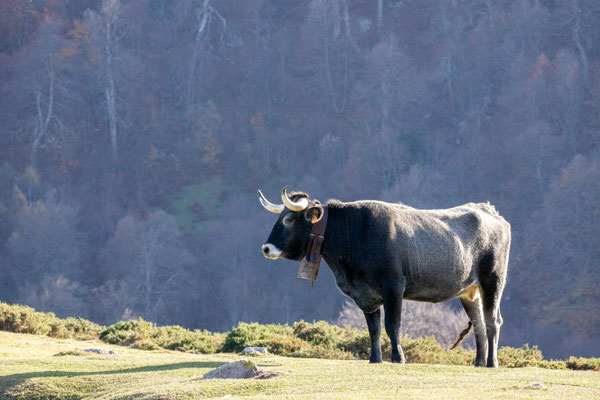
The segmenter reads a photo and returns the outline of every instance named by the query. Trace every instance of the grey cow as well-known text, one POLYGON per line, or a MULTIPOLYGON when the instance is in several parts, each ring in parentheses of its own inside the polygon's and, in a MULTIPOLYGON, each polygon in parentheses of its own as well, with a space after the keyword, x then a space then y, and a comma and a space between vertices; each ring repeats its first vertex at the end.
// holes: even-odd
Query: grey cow
POLYGON ((511 237, 510 224, 488 203, 470 203, 449 209, 431 210, 420 210, 402 204, 368 200, 343 203, 332 199, 325 206, 301 192, 288 193, 285 187, 282 192, 282 204, 272 204, 259 192, 259 199, 266 209, 279 215, 267 241, 262 247, 264 256, 271 259, 282 258, 299 261, 305 256, 312 225, 322 217, 327 206, 328 215, 321 253, 331 270, 341 291, 353 299, 365 314, 371 340, 370 362, 377 363, 382 361, 380 342, 380 306, 385 309, 385 328, 392 344, 392 362, 406 362, 399 340, 402 300, 407 299, 435 303, 459 297, 475 331, 476 341, 476 366, 497 367, 497 350, 501 323, 500 302, 506 279, 511 237))

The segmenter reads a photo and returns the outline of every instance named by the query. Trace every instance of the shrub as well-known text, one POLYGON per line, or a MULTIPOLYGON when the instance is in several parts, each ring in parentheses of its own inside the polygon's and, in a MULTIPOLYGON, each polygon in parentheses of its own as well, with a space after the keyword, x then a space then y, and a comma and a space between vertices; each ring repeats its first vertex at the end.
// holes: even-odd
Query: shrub
MULTIPOLYGON (((325 358, 340 358, 345 359, 349 358, 368 359, 370 355, 371 342, 367 331, 332 325, 324 321, 309 323, 302 321, 293 324, 294 335, 305 341, 311 346, 309 350, 304 350, 293 356, 303 356, 325 358)), ((452 352, 444 350, 434 337, 428 337, 414 339, 402 336, 401 342, 407 361, 413 363, 423 363, 469 365, 474 362, 474 351, 460 349, 452 352)), ((381 339, 382 357, 388 360, 391 356, 391 344, 389 338, 384 334, 381 339)))
POLYGON ((342 359, 356 359, 355 354, 347 349, 356 349, 356 344, 352 345, 355 339, 362 332, 348 328, 343 328, 321 321, 310 323, 303 321, 298 321, 291 327, 284 325, 262 325, 255 323, 241 323, 229 333, 221 350, 226 352, 231 351, 238 352, 249 346, 265 346, 271 353, 284 356, 315 358, 342 359))
POLYGON ((104 329, 99 336, 100 340, 104 341, 111 344, 129 345, 143 338, 141 334, 149 328, 154 329, 154 325, 141 319, 137 320, 120 321, 104 329))
POLYGON ((144 339, 140 339, 133 342, 130 347, 137 349, 146 350, 159 350, 162 348, 150 340, 144 339))
MULTIPOLYGON (((432 336, 445 348, 450 347, 456 340, 463 329, 467 327, 468 323, 468 318, 465 312, 461 310, 456 311, 449 305, 445 303, 439 304, 404 300, 402 306, 402 326, 401 331, 403 336, 407 336, 413 338, 432 336)), ((335 322, 338 326, 348 326, 366 331, 366 322, 363 312, 352 302, 346 301, 335 322)), ((473 349, 475 344, 474 335, 468 335, 462 345, 465 348, 473 349)), ((382 321, 384 317, 384 313, 382 308, 382 321)))
POLYGON ((53 335, 51 330, 51 336, 58 337, 64 337, 82 339, 96 339, 103 327, 91 321, 81 318, 69 317, 65 319, 57 319, 60 322, 52 324, 53 331, 60 332, 60 336, 53 335))
POLYGON ((92 339, 96 339, 102 328, 101 326, 85 319, 71 317, 64 319, 57 318, 54 313, 49 313, 37 312, 31 307, 19 305, 10 305, 0 302, 0 330, 3 330, 18 333, 24 333, 44 335, 59 338, 92 339))
MULTIPOLYGON (((363 330, 352 330, 354 335, 343 343, 342 350, 353 355, 359 359, 368 359, 370 355, 370 337, 367 331, 363 330)), ((381 345, 383 357, 389 357, 391 353, 391 348, 389 338, 384 335, 382 335, 381 345)), ((344 329, 350 329, 349 327, 344 329)))
POLYGON ((267 348, 270 353, 285 356, 295 356, 301 352, 309 350, 311 348, 305 342, 297 338, 293 337, 282 337, 280 338, 273 338, 260 341, 257 345, 262 346, 267 348))
POLYGON ((566 369, 567 367, 565 361, 561 360, 543 360, 539 362, 536 366, 540 368, 555 369, 566 369))
POLYGON ((596 358, 570 357, 565 363, 567 368, 577 370, 587 370, 600 371, 600 358, 596 358))
POLYGON ((288 355, 289 357, 308 358, 333 359, 342 360, 351 360, 356 359, 355 355, 351 353, 342 350, 316 346, 314 347, 307 347, 295 352, 288 355))
POLYGON ((39 313, 30 307, 18 305, 9 305, 5 303, 0 303, 0 329, 3 330, 18 333, 25 333, 46 335, 51 331, 50 322, 56 318, 53 313, 39 313))
POLYGON ((352 339, 356 336, 357 331, 348 328, 344 328, 330 324, 325 321, 320 321, 309 323, 302 320, 292 325, 294 335, 314 346, 322 346, 330 348, 343 347, 345 343, 352 339))
POLYGON ((514 367, 537 366, 537 364, 543 360, 543 355, 536 345, 530 348, 527 343, 520 348, 503 347, 498 350, 498 361, 501 366, 514 367))
POLYGON ((145 321, 141 318, 137 320, 122 321, 110 326, 100 333, 100 339, 110 344, 130 345, 137 348, 149 349, 153 350, 161 348, 172 350, 184 351, 202 353, 215 353, 222 345, 226 334, 197 330, 192 331, 178 326, 168 326, 158 327, 153 323, 145 321))
MULTIPOLYGON (((0 302, 0 329, 17 333, 38 334, 61 338, 92 339, 97 338, 111 344, 124 345, 146 350, 156 350, 165 349, 200 353, 239 352, 249 346, 265 346, 271 353, 283 356, 334 359, 368 359, 370 355, 370 338, 367 331, 346 326, 342 327, 323 321, 312 322, 300 321, 291 325, 266 325, 240 322, 230 333, 214 333, 204 330, 189 330, 177 325, 159 327, 142 319, 118 322, 106 328, 87 320, 79 318, 58 319, 53 313, 36 312, 33 308, 19 305, 10 305, 0 302)), ((566 361, 556 360, 544 360, 539 347, 526 344, 520 348, 502 347, 498 353, 499 365, 507 367, 524 367, 528 366, 555 369, 595 370, 600 372, 600 358, 570 358, 566 361)), ((462 349, 446 351, 433 336, 413 338, 402 337, 401 342, 407 361, 413 363, 472 365, 475 357, 475 351, 462 349)), ((381 342, 383 360, 389 360, 392 351, 388 336, 382 333, 381 342)))
POLYGON ((439 343, 431 336, 413 339, 404 337, 402 340, 402 344, 407 362, 414 363, 442 364, 463 365, 470 365, 474 363, 475 356, 475 352, 470 350, 460 349, 450 351, 443 349, 439 343))
POLYGON ((157 328, 152 337, 153 341, 163 348, 174 350, 202 353, 208 354, 217 352, 221 347, 225 338, 225 334, 219 333, 213 333, 206 330, 195 330, 191 331, 179 326, 166 326, 157 328))
POLYGON ((220 351, 227 352, 241 352, 245 347, 254 346, 269 347, 270 344, 274 350, 269 349, 269 351, 275 352, 277 347, 273 344, 273 340, 277 340, 282 341, 293 336, 292 328, 286 325, 278 325, 270 324, 264 325, 256 323, 248 323, 240 322, 232 331, 227 334, 222 347, 220 351))

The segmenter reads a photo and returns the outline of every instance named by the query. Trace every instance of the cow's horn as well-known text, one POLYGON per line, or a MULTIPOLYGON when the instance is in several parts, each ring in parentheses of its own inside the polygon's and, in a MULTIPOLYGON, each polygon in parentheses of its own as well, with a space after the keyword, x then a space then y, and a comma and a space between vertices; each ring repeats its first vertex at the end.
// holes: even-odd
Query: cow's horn
POLYGON ((258 191, 259 201, 264 208, 269 211, 277 214, 281 213, 285 207, 283 204, 277 205, 269 202, 265 197, 259 189, 258 191))
POLYGON ((287 186, 282 189, 282 195, 283 204, 289 209, 293 211, 301 211, 305 210, 308 206, 308 199, 305 197, 301 198, 298 202, 295 202, 289 198, 287 194, 287 190, 288 186, 287 186))

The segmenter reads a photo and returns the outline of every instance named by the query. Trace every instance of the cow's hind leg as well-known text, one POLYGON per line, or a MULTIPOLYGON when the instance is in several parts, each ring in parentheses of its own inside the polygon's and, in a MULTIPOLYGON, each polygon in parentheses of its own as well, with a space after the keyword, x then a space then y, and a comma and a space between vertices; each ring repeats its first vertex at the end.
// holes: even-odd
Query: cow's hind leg
POLYGON ((488 347, 487 367, 498 367, 497 352, 500 329, 502 322, 500 311, 500 303, 506 277, 506 268, 505 263, 501 260, 494 260, 494 255, 491 253, 481 261, 479 272, 479 281, 482 293, 483 316, 485 321, 488 347))
POLYGON ((486 328, 483 316, 482 302, 478 292, 475 297, 471 298, 466 296, 460 298, 462 304, 467 315, 473 326, 476 344, 476 355, 475 366, 480 367, 485 366, 488 352, 488 348, 486 328))
POLYGON ((382 363, 382 357, 380 341, 381 333, 381 312, 379 307, 375 312, 371 313, 364 313, 367 323, 371 344, 371 352, 369 360, 370 363, 382 363))

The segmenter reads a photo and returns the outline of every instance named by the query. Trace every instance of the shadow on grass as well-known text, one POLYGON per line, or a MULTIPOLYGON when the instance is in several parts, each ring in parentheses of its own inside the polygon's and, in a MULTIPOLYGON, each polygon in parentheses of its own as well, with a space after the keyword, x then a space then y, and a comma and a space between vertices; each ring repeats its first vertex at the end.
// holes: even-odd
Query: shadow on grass
POLYGON ((181 362, 179 363, 152 365, 140 367, 111 370, 91 371, 40 371, 0 376, 0 396, 12 387, 18 385, 28 379, 34 378, 57 377, 72 377, 102 375, 111 375, 133 373, 166 371, 179 369, 192 368, 216 368, 226 363, 224 362, 181 362))

